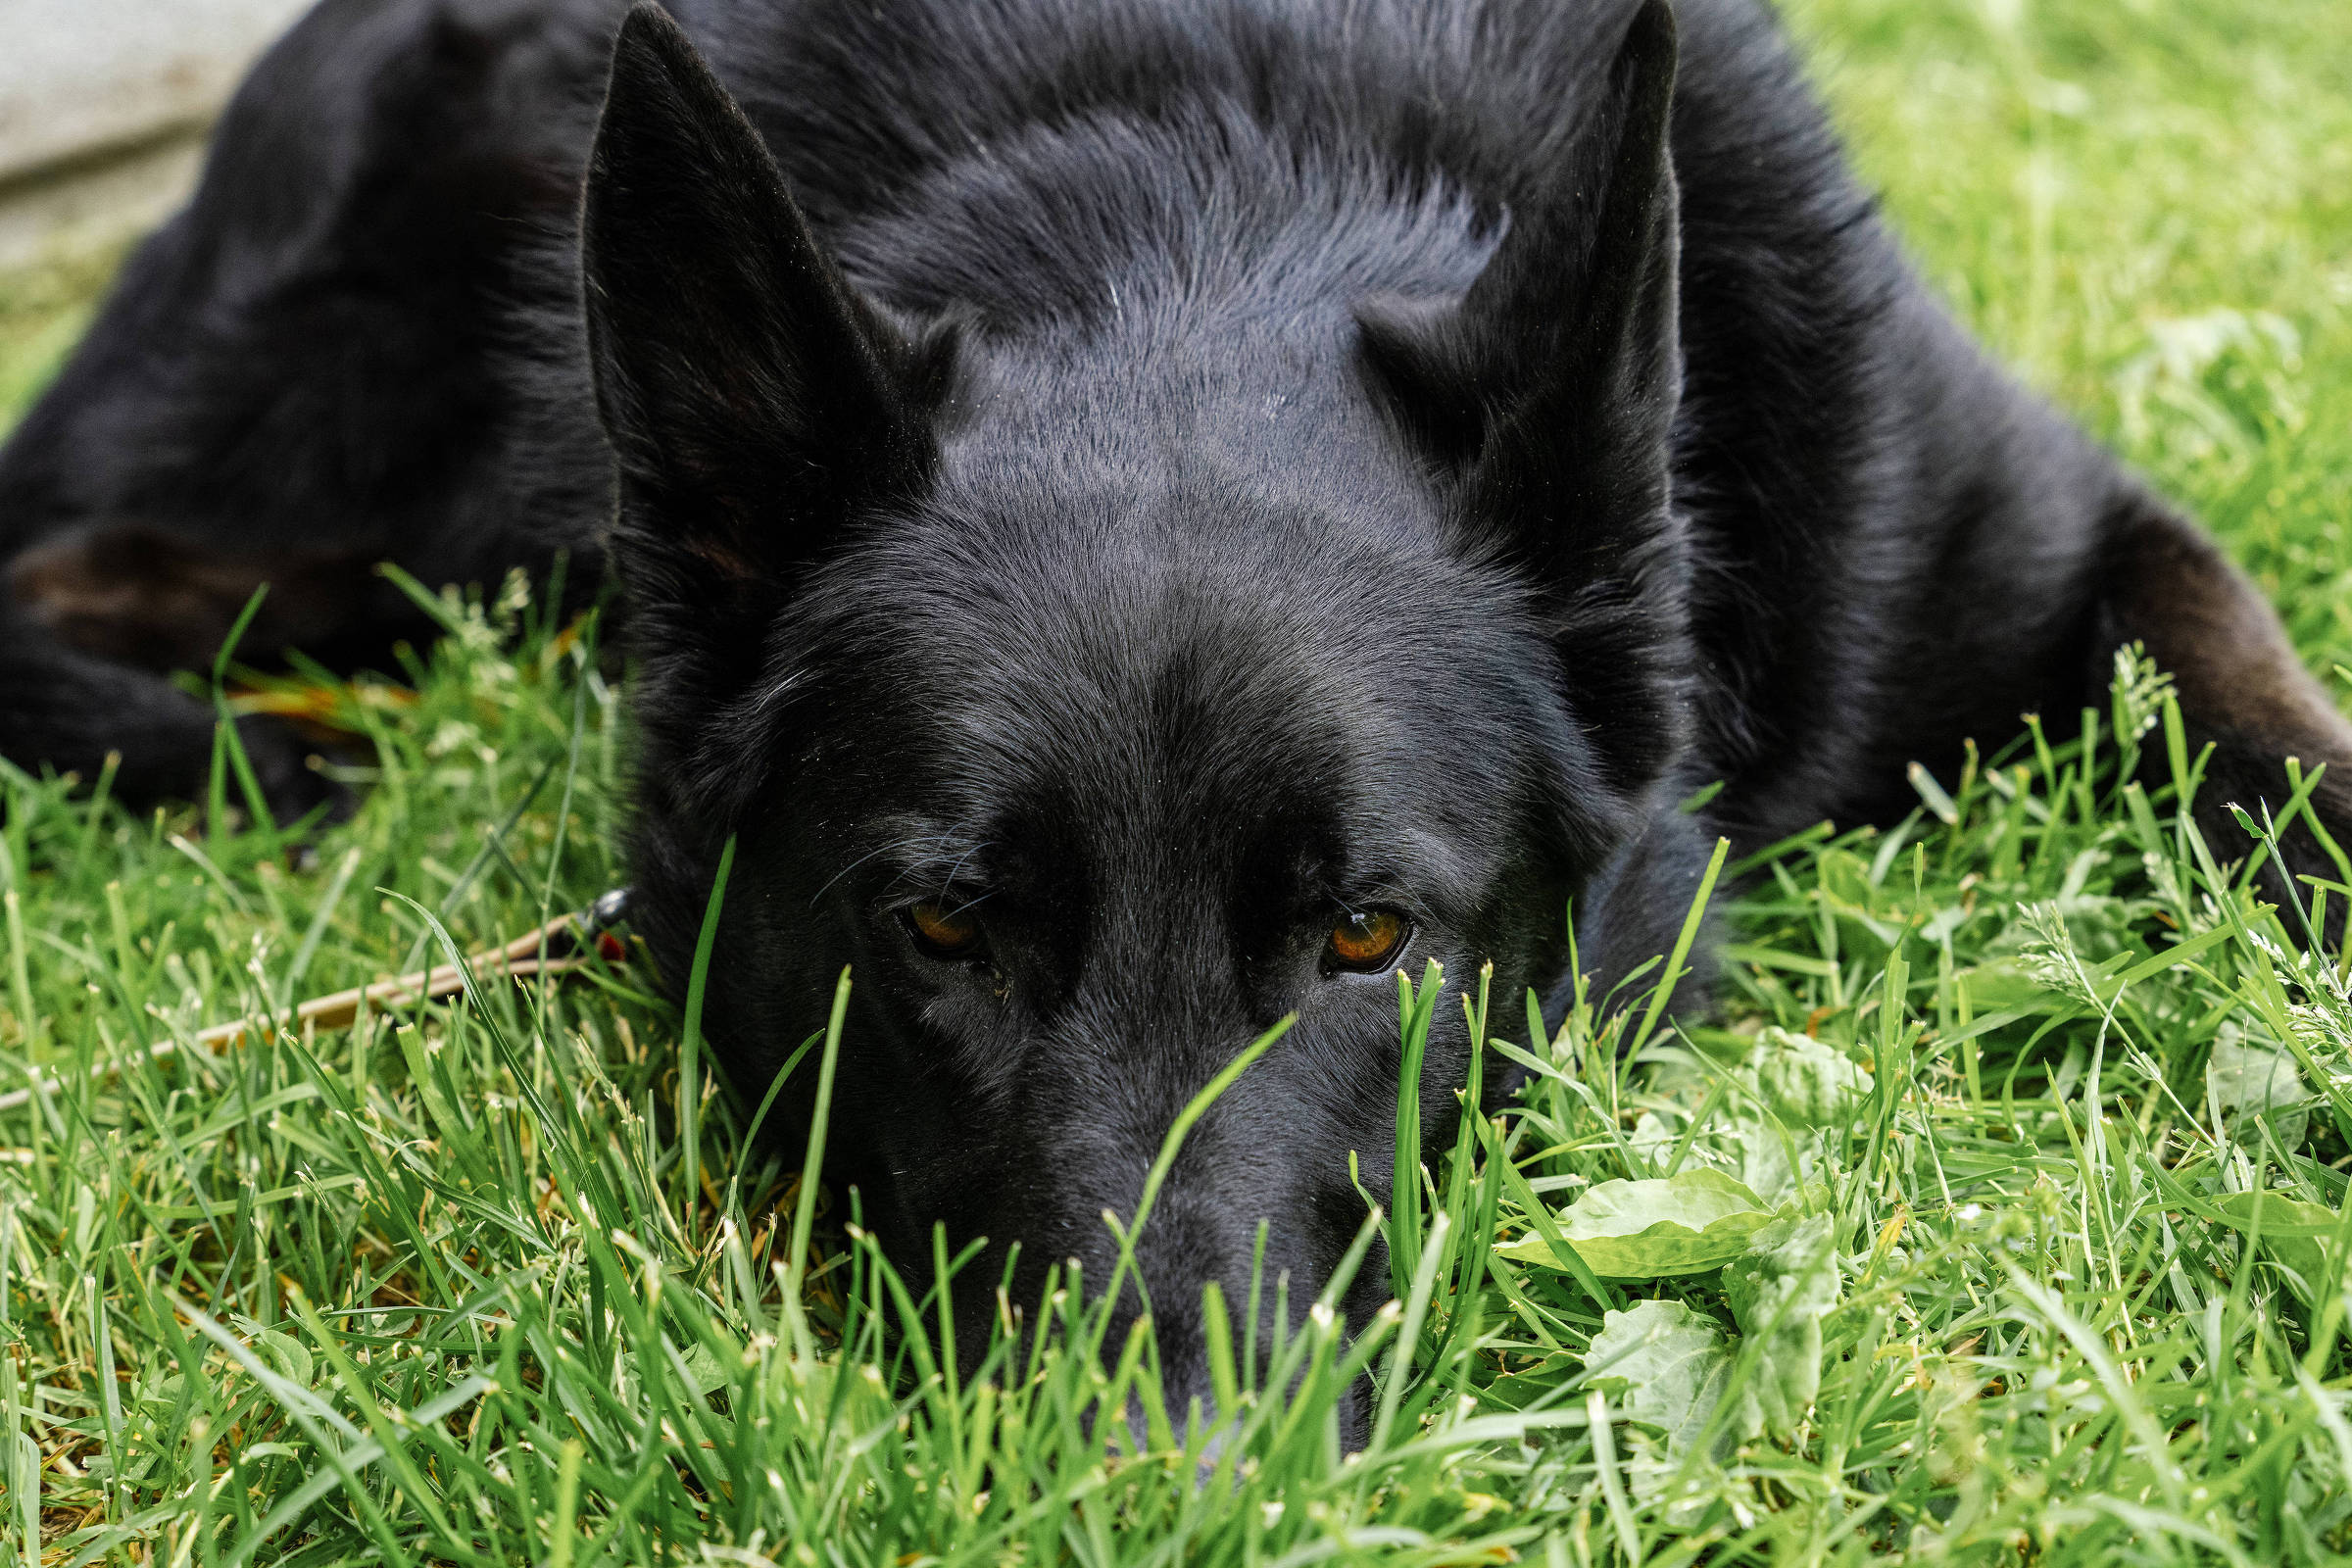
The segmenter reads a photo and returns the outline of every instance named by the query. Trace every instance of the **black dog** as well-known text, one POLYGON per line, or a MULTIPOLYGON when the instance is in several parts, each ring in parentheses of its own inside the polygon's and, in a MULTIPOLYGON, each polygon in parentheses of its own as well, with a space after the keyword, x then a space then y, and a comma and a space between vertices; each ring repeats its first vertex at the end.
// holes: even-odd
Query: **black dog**
MULTIPOLYGON (((1899 813, 1905 768, 2095 699, 2119 643, 2139 638, 2174 671, 2197 740, 2218 747, 2207 801, 2282 799, 2284 757, 2352 766, 2352 739, 2263 604, 2200 535, 1981 359, 1923 293, 1854 182, 1764 11, 1749 0, 712 0, 674 24, 643 5, 622 25, 588 172, 580 235, 588 354, 547 301, 571 285, 527 235, 468 226, 454 318, 520 287, 513 345, 444 327, 400 288, 437 288, 409 220, 380 233, 362 203, 317 219, 338 253, 384 266, 387 341, 435 347, 451 378, 432 398, 363 367, 283 429, 247 419, 251 452, 314 442, 375 399, 426 463, 399 525, 269 536, 362 559, 416 529, 416 570, 450 575, 594 546, 593 501, 618 471, 611 555, 626 592, 643 751, 638 907, 667 975, 681 977, 726 841, 737 840, 708 1016, 740 1083, 760 1092, 847 961, 859 977, 834 1145, 875 1226, 912 1260, 931 1225, 1024 1245, 1025 1286, 1048 1258, 1106 1259, 1102 1208, 1126 1209, 1178 1107, 1260 1030, 1298 1021, 1195 1131, 1142 1252, 1178 1398, 1206 1392, 1194 1303, 1206 1277, 1238 1298, 1258 1219, 1273 1219, 1270 1267, 1321 1279, 1362 1218, 1347 1156, 1384 1193, 1396 1072, 1394 969, 1428 959, 1558 995, 1570 900, 1600 989, 1668 944, 1715 834, 1755 845, 1813 822, 1899 813), (593 395, 615 465, 580 431, 593 395)), ((220 495, 222 455, 179 438, 205 398, 155 399, 139 351, 168 283, 143 260, 83 355, 0 464, 15 536, 54 539, 16 575, 28 613, 63 632, 58 576, 110 580, 92 537, 137 526, 206 560, 225 536, 179 510, 59 498, 80 471, 139 473, 162 498, 220 495)), ((233 122, 185 230, 247 237, 237 138, 291 133, 233 122)), ((265 381, 308 374, 323 346, 227 333, 197 360, 265 381)), ((1435 1137, 1466 1054, 1458 1018, 1433 1036, 1424 1100, 1435 1137)), ((342 472, 344 509, 381 517, 390 463, 342 472)), ((544 118, 478 132, 528 143, 572 98, 553 71, 544 118)), ((23 760, 79 759, 35 728, 0 738, 23 760)), ((2352 823, 2352 793, 2328 784, 2323 814, 2352 823)))

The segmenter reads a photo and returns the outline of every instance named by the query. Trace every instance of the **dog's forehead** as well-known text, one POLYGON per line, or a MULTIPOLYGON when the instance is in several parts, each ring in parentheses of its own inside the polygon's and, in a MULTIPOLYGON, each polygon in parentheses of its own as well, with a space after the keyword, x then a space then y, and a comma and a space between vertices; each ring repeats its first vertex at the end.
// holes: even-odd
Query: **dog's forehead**
POLYGON ((1003 778, 1043 767, 1059 776, 1074 767, 1148 767, 1171 789, 1196 793, 1216 789, 1221 775, 1255 777, 1275 766, 1319 778, 1342 753, 1392 744, 1399 713, 1380 700, 1383 665, 1405 655, 1416 617, 1389 611, 1371 589, 1383 563, 1305 562, 1266 550, 1238 551, 1205 539, 1153 538, 1109 530, 1082 546, 1046 547, 985 592, 913 611, 902 625, 909 652, 926 664, 958 672, 957 690, 936 714, 966 759, 1003 778))
POLYGON ((1501 659, 1541 653, 1496 636, 1497 597, 1424 544, 1347 524, 1252 487, 1162 497, 1156 508, 1128 488, 1059 498, 1059 514, 936 515, 893 544, 902 569, 877 575, 867 610, 890 653, 869 674, 928 786, 927 811, 968 834, 976 851, 961 874, 1014 860, 1078 862, 1165 884, 1172 877, 1226 882, 1245 866, 1277 879, 1345 873, 1350 881, 1478 879, 1475 868, 1453 865, 1451 824, 1493 820, 1507 809, 1522 759, 1495 693, 1501 659))
POLYGON ((899 718, 891 745, 930 796, 922 809, 992 844, 981 863, 1026 845, 1034 857, 1174 858, 1211 878, 1271 858, 1432 866, 1508 813, 1525 775, 1524 710, 1550 658, 1510 573, 1457 547, 1443 495, 1388 424, 1311 323, 1266 333, 1240 347, 1185 354, 1074 344, 989 353, 976 407, 946 441, 940 468, 919 507, 876 527, 827 580, 863 627, 857 644, 882 653, 858 679, 899 718))

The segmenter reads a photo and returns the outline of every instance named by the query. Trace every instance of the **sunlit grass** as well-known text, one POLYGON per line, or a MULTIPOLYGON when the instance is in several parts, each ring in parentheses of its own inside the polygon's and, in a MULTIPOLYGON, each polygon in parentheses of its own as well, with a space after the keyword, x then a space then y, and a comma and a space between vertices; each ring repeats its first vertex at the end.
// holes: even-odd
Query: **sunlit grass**
POLYGON ((94 313, 96 298, 122 258, 119 248, 62 258, 43 266, 0 273, 0 431, 54 374, 94 313))

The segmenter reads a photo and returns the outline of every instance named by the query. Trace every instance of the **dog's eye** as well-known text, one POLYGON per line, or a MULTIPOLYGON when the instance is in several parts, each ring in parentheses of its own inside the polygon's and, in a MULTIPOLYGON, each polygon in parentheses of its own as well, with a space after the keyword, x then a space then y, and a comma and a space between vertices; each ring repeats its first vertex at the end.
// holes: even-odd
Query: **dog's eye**
POLYGON ((932 956, 947 959, 971 957, 979 948, 980 930, 979 921, 966 910, 950 908, 938 901, 926 901, 910 906, 905 913, 906 923, 917 946, 932 956))
POLYGON ((1373 909, 1357 914, 1344 914, 1334 925, 1329 934, 1325 955, 1328 965, 1335 969, 1363 973, 1379 973, 1393 966, 1412 934, 1412 926, 1402 914, 1390 909, 1373 909))

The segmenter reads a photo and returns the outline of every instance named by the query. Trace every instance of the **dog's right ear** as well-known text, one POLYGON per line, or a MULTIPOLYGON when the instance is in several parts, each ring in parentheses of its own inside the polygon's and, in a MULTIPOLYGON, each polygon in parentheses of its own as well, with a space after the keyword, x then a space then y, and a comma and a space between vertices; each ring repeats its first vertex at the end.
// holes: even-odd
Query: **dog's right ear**
POLYGON ((853 289, 818 246, 760 135, 670 17, 658 4, 638 3, 623 22, 587 175, 582 233, 586 314, 600 413, 616 456, 622 493, 621 559, 635 596, 709 612, 775 601, 863 507, 920 480, 934 450, 919 386, 937 385, 936 350, 922 353, 853 289))
POLYGON ((1521 201, 1495 253, 1456 307, 1370 300, 1357 310, 1365 365, 1401 421, 1463 485, 1465 514, 1529 574, 1562 656, 1563 682, 1585 722, 1609 738, 1603 767, 1631 793, 1646 787, 1675 758, 1686 717, 1689 552, 1672 502, 1672 435, 1684 377, 1679 329, 1680 204, 1670 140, 1680 46, 1670 0, 1637 0, 1620 43, 1574 126, 1541 151, 1549 178, 1521 201))

